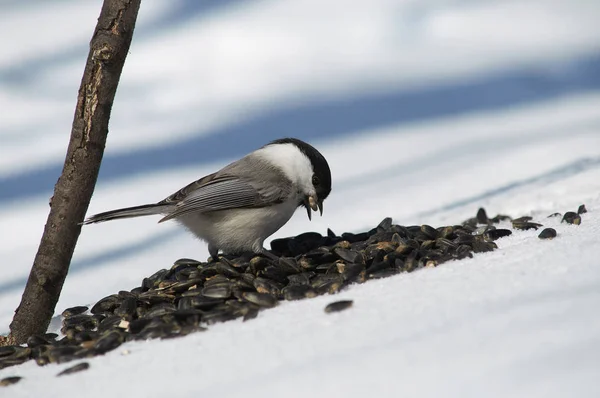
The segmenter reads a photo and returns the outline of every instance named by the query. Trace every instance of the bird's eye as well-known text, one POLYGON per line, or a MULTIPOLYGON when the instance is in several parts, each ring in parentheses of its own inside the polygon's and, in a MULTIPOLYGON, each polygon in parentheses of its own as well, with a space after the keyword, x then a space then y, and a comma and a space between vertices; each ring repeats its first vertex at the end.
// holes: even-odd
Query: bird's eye
POLYGON ((315 187, 319 185, 320 183, 320 182, 319 178, 315 175, 313 175, 312 179, 312 183, 315 187))

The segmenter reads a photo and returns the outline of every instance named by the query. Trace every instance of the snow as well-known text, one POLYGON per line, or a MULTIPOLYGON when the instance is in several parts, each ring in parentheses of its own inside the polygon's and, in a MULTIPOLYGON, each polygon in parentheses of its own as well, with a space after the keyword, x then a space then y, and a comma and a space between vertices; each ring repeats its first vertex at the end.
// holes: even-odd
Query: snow
MULTIPOLYGON (((389 215, 399 224, 451 224, 473 216, 480 206, 490 214, 529 215, 560 233, 553 241, 538 240, 536 231, 521 231, 498 241, 499 250, 470 259, 354 286, 339 295, 285 303, 248 322, 234 321, 211 326, 208 331, 173 340, 129 343, 104 356, 90 359, 90 370, 56 379, 57 372, 75 363, 40 367, 31 362, 0 371, 0 378, 17 375, 25 379, 6 390, 10 396, 232 396, 426 396, 599 397, 600 323, 595 310, 600 303, 600 115, 600 38, 597 34, 600 5, 585 0, 473 1, 374 1, 196 2, 143 2, 135 35, 115 101, 104 162, 89 213, 160 200, 191 181, 274 139, 292 134, 317 146, 329 161, 335 182, 323 215, 309 222, 300 211, 273 238, 332 228, 336 232, 367 230, 389 215), (584 202, 588 209, 580 226, 564 225, 546 215, 575 209, 584 202), (354 299, 353 308, 337 314, 325 314, 324 306, 337 299, 354 299)), ((101 2, 62 1, 51 4, 7 2, 0 4, 0 108, 0 331, 7 332, 39 243, 53 187, 61 167, 89 39, 101 2)), ((156 225, 157 218, 144 218, 84 227, 57 310, 93 302, 116 291, 137 286, 142 278, 182 257, 206 259, 207 247, 171 223, 156 225)))

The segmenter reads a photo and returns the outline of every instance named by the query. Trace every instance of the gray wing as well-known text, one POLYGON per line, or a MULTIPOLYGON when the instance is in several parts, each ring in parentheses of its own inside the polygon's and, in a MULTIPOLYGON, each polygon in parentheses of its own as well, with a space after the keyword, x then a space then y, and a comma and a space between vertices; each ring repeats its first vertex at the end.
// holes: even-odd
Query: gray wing
POLYGON ((218 173, 212 174, 190 184, 159 203, 175 205, 175 209, 158 222, 162 222, 192 212, 207 212, 237 208, 255 208, 282 202, 289 197, 290 189, 286 189, 279 184, 263 184, 259 187, 255 184, 250 183, 249 179, 244 176, 232 175, 224 172, 229 171, 225 169, 218 173))

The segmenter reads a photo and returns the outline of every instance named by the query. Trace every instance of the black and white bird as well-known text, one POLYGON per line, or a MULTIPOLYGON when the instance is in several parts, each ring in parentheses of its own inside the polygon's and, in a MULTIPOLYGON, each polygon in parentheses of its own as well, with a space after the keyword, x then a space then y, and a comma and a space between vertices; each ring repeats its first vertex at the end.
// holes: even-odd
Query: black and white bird
POLYGON ((85 220, 84 225, 112 220, 160 214, 164 216, 158 223, 172 219, 182 224, 199 238, 207 242, 210 255, 216 260, 219 250, 225 254, 260 253, 273 257, 263 246, 264 241, 288 222, 298 207, 304 206, 311 220, 311 210, 323 212, 323 201, 330 195, 332 181, 329 165, 320 152, 312 146, 296 138, 284 138, 273 141, 216 172, 191 183, 158 203, 113 210, 95 215, 85 220))

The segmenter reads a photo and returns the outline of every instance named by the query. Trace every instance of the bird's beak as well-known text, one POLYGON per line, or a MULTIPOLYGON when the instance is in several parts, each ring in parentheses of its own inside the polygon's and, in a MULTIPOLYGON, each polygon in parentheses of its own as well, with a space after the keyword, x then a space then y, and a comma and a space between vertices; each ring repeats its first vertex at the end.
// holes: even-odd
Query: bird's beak
POLYGON ((316 196, 307 196, 304 201, 304 204, 307 210, 307 213, 309 220, 312 220, 311 208, 314 212, 315 211, 319 210, 321 215, 322 215, 323 209, 323 205, 322 201, 319 201, 316 196))

